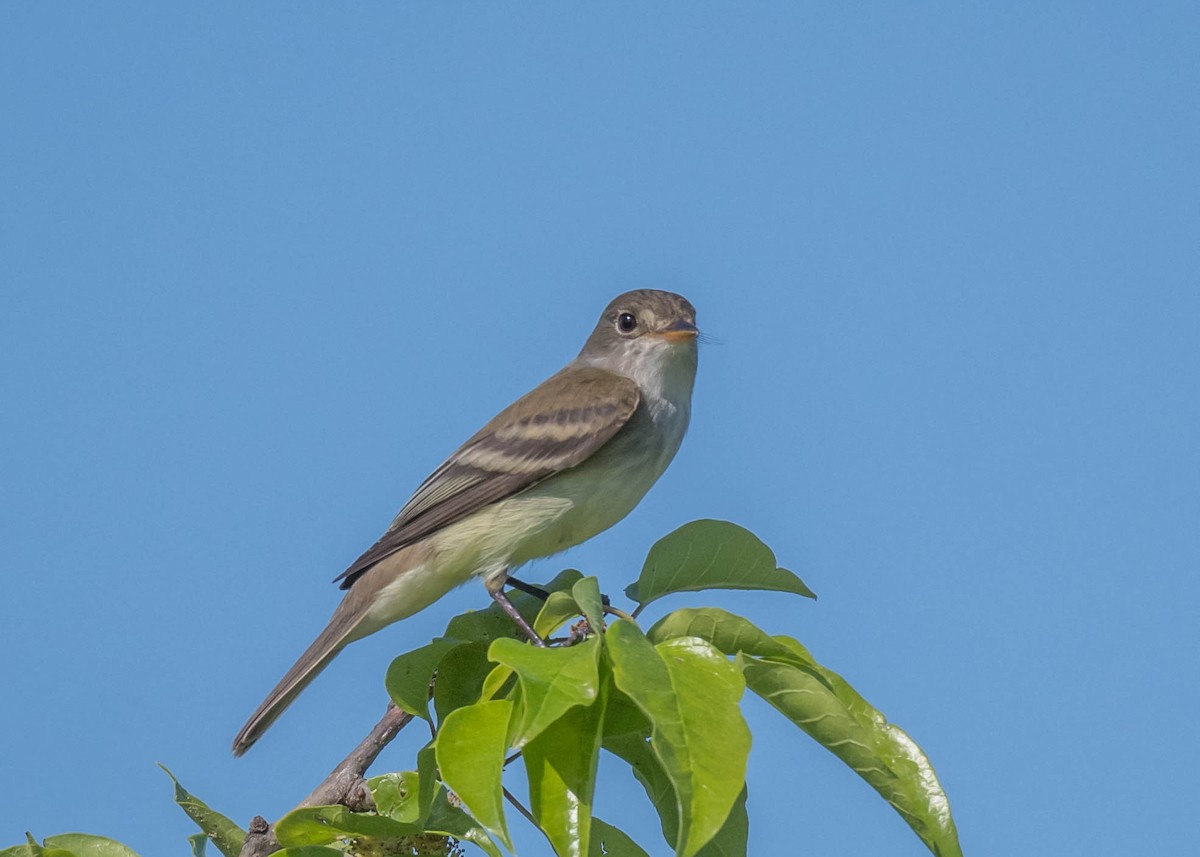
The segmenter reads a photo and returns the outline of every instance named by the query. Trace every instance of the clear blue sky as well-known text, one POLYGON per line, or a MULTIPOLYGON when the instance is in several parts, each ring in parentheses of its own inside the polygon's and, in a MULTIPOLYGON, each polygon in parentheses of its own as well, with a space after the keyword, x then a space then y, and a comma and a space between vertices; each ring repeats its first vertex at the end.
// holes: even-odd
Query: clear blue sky
MULTIPOLYGON (((113 835, 149 856, 184 853, 191 829, 154 762, 168 763, 189 788, 243 824, 256 812, 274 817, 303 797, 380 714, 388 656, 427 641, 452 613, 486 603, 475 585, 346 652, 244 760, 227 753, 234 731, 319 628, 339 598, 329 580, 375 538, 426 473, 485 419, 573 357, 604 303, 627 287, 662 286, 687 294, 716 343, 702 350, 692 430, 671 470, 624 524, 527 576, 537 579, 573 564, 619 594, 654 538, 695 517, 729 518, 754 530, 821 595, 818 601, 717 592, 677 603, 721 603, 802 640, 927 748, 949 792, 969 855, 1184 853, 1195 848, 1200 486, 1200 6, 1194 3, 872 4, 4 4, 0 9, 0 548, 5 608, 0 626, 0 846, 71 829, 113 835)), ((866 785, 760 705, 750 705, 752 854, 921 855, 922 846, 866 785)), ((648 804, 614 767, 600 812, 661 854, 648 804)), ((418 739, 400 738, 381 765, 406 768, 418 739)), ((523 855, 545 855, 545 846, 517 820, 523 855)))

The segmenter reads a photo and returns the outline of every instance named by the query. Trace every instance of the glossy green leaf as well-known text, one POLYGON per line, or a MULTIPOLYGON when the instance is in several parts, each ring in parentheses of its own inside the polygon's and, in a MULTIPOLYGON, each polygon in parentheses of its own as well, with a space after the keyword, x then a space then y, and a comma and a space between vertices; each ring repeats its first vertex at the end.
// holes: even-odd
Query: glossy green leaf
POLYGON ((651 747, 675 790, 679 807, 679 836, 675 848, 678 857, 691 857, 722 827, 743 787, 750 736, 738 705, 744 686, 740 673, 722 654, 700 638, 675 638, 655 646, 629 621, 616 621, 607 632, 608 649, 613 661, 616 686, 638 706, 652 724, 651 747))
POLYGON ((339 806, 302 807, 292 810, 277 822, 274 831, 279 843, 288 848, 327 845, 352 840, 379 840, 418 835, 423 832, 419 826, 400 822, 383 815, 351 812, 347 807, 339 806))
POLYGON ((512 849, 503 812, 502 775, 505 755, 508 748, 507 736, 514 705, 510 700, 496 700, 469 705, 449 713, 443 722, 436 741, 436 758, 443 782, 456 793, 476 820, 508 848, 512 849))
POLYGON ((417 770, 395 773, 389 773, 370 778, 366 782, 378 813, 399 822, 416 825, 421 824, 420 795, 420 782, 417 770))
POLYGON ((463 643, 463 641, 442 637, 426 645, 396 657, 391 663, 386 673, 386 684, 387 692, 398 707, 415 716, 430 720, 428 704, 432 679, 446 654, 463 643))
POLYGON ((593 818, 591 844, 588 857, 649 857, 648 853, 635 843, 629 836, 619 829, 597 818, 593 818))
POLYGON ((160 764, 159 766, 171 779, 174 785, 174 800, 201 830, 204 834, 225 857, 237 857, 240 851, 246 834, 238 825, 222 814, 213 810, 202 801, 187 791, 169 769, 160 764))
POLYGON ((893 725, 834 672, 818 665, 801 662, 807 652, 791 639, 779 636, 774 639, 792 652, 792 656, 766 659, 740 656, 747 686, 853 769, 887 800, 935 855, 942 857, 960 857, 962 853, 946 796, 927 757, 904 731, 893 725))
POLYGON ((574 707, 552 722, 524 747, 522 754, 529 782, 531 811, 559 857, 584 857, 588 854, 592 823, 592 805, 599 754, 604 705, 602 698, 592 705, 574 707))
POLYGON ((121 843, 106 837, 81 833, 70 833, 46 837, 43 841, 44 857, 55 857, 55 852, 61 852, 79 857, 138 857, 133 850, 121 843))
POLYGON ((480 699, 485 681, 494 666, 488 659, 488 642, 478 641, 460 645, 445 653, 439 666, 438 680, 433 684, 433 703, 439 722, 456 709, 475 703, 480 699))
POLYGON ((591 638, 575 646, 540 648, 505 639, 494 641, 487 654, 491 660, 510 668, 518 675, 520 707, 513 729, 512 746, 519 749, 574 706, 588 705, 596 699, 599 688, 599 674, 598 670, 600 643, 598 638, 591 638))
POLYGON ((749 822, 746 806, 747 791, 744 786, 742 791, 721 828, 697 853, 696 857, 746 857, 748 844, 749 822))
POLYGON ((815 594, 792 572, 777 566, 773 552, 751 532, 732 523, 714 520, 699 520, 684 525, 661 539, 651 548, 638 581, 624 591, 627 596, 640 604, 639 610, 654 600, 670 593, 711 589, 752 589, 789 592, 815 599, 815 594))
POLYGON ((574 584, 571 591, 575 600, 579 605, 594 633, 602 633, 605 626, 603 608, 603 602, 597 578, 590 576, 581 579, 574 584))
POLYGON ((798 651, 780 642, 742 617, 719 608, 686 608, 674 611, 660 619, 647 633, 647 638, 656 643, 679 637, 698 637, 709 642, 720 651, 728 655, 733 655, 740 652, 761 657, 775 657, 790 660, 794 658, 806 657, 811 660, 801 646, 798 651))

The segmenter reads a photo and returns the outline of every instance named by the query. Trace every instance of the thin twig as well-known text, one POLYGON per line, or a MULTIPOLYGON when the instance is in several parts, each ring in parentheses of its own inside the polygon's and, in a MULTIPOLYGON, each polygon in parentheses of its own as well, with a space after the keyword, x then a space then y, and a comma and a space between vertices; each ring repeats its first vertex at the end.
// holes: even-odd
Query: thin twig
POLYGON ((507 788, 503 788, 503 793, 506 799, 532 824, 536 827, 540 827, 530 811, 523 806, 520 802, 507 788))

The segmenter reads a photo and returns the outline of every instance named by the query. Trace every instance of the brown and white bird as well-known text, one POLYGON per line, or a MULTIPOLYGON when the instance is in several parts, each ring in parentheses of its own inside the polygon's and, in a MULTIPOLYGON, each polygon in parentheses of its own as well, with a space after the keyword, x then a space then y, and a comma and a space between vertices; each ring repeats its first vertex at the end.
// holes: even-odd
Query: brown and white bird
POLYGON ((473 435, 422 483, 381 538, 337 578, 347 591, 328 624, 240 730, 233 743, 233 754, 241 756, 345 645, 418 612, 473 576, 480 576, 495 599, 507 605, 501 591, 510 571, 533 559, 552 555, 582 542, 614 525, 630 512, 671 462, 687 430, 697 361, 695 310, 685 298, 667 291, 637 290, 620 295, 608 305, 579 355, 556 374, 509 406, 473 435))

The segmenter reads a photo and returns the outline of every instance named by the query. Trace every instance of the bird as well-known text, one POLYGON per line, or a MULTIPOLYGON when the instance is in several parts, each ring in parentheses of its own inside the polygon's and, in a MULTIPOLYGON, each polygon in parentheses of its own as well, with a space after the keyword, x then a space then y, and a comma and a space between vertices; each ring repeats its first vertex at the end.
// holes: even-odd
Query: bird
POLYGON ((556 554, 589 539, 620 521, 633 509, 671 463, 688 429, 697 363, 696 309, 683 296, 663 290, 642 289, 622 293, 608 304, 578 355, 558 372, 504 409, 459 447, 416 490, 380 538, 335 579, 346 592, 325 628, 281 679, 233 739, 233 755, 241 757, 345 646, 422 610, 472 577, 481 577, 489 593, 533 638, 540 642, 502 592, 511 572, 529 561, 556 554))

